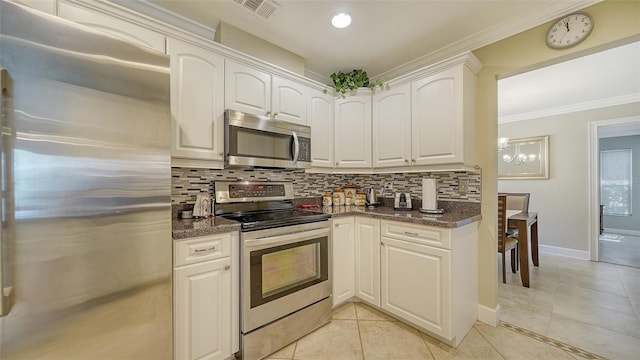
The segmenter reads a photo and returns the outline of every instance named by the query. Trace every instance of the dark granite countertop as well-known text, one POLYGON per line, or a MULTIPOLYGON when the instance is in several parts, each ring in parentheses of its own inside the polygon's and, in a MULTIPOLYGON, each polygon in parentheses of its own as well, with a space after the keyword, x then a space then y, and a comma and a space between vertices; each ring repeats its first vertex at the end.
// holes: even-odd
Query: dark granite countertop
POLYGON ((419 210, 396 210, 392 207, 382 206, 372 208, 361 206, 339 206, 337 207, 322 207, 323 212, 332 214, 332 217, 336 217, 356 215, 363 215, 384 220, 389 220, 406 222, 424 225, 436 226, 448 228, 454 228, 459 227, 481 220, 482 217, 480 213, 468 211, 444 212, 446 213, 435 215, 421 213, 419 210))
POLYGON ((226 219, 221 217, 216 216, 202 219, 181 219, 174 217, 172 223, 172 237, 174 240, 215 234, 240 230, 241 224, 235 221, 226 219))
MULTIPOLYGON (((406 210, 394 210, 392 203, 383 202, 384 205, 372 208, 361 206, 354 206, 320 207, 309 208, 309 211, 322 211, 336 217, 359 215, 363 215, 375 218, 448 228, 457 228, 481 220, 480 203, 453 202, 438 202, 438 206, 444 208, 444 214, 438 215, 425 214, 416 209, 410 211, 406 210)), ((180 219, 177 212, 185 207, 175 207, 173 212, 172 231, 172 239, 181 239, 241 230, 240 223, 217 216, 203 219, 180 219)), ((304 199, 294 202, 296 206, 303 204, 318 204, 317 199, 304 199)))

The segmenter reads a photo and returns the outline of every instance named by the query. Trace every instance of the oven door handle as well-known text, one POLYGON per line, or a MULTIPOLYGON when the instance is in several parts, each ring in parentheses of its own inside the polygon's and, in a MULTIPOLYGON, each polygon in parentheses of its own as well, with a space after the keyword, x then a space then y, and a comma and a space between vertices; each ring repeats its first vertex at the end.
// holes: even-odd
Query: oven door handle
POLYGON ((251 250, 256 250, 269 247, 294 243, 320 237, 330 235, 330 229, 326 228, 320 228, 322 229, 317 229, 305 231, 299 231, 271 236, 258 237, 254 239, 246 239, 243 241, 243 245, 251 250))

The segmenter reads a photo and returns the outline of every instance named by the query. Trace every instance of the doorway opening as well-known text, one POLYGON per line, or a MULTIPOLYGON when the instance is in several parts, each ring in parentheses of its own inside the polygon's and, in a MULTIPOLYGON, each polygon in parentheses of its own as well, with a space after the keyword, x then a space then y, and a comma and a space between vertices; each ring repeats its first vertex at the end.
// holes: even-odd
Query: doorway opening
POLYGON ((637 180, 640 173, 640 116, 592 122, 590 128, 589 146, 590 150, 591 205, 598 208, 597 220, 591 215, 592 230, 591 241, 591 256, 592 260, 636 267, 640 267, 640 214, 633 209, 635 203, 636 210, 640 204, 640 187, 637 180), (599 228, 597 232, 593 230, 593 224, 599 228))

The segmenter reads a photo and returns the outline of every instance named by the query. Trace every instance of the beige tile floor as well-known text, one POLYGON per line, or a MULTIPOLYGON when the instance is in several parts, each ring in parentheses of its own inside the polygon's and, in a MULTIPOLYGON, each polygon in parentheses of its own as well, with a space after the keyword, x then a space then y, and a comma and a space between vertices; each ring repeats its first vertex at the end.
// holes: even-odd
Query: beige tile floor
POLYGON ((607 233, 606 232, 600 235, 599 248, 599 257, 600 261, 616 264, 636 267, 640 267, 640 236, 626 235, 623 234, 607 233))
POLYGON ((361 303, 347 303, 336 309, 330 323, 266 358, 270 360, 281 359, 312 360, 395 360, 452 359, 559 359, 575 360, 583 358, 540 340, 504 326, 494 327, 478 322, 466 336, 456 350, 427 335, 361 303))
POLYGON ((499 301, 502 313, 501 320, 508 323, 563 342, 610 359, 640 359, 640 268, 574 259, 540 253, 540 267, 530 267, 530 288, 521 287, 520 274, 511 274, 509 259, 507 259, 507 284, 499 283, 499 301))

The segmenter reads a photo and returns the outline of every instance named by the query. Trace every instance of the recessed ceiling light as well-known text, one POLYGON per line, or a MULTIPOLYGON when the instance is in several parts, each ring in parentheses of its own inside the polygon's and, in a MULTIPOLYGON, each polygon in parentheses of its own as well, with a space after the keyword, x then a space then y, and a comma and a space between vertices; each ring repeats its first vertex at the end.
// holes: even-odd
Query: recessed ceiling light
POLYGON ((333 16, 333 17, 331 21, 332 25, 337 28, 344 28, 348 27, 351 23, 351 19, 350 15, 344 13, 340 13, 333 16))

